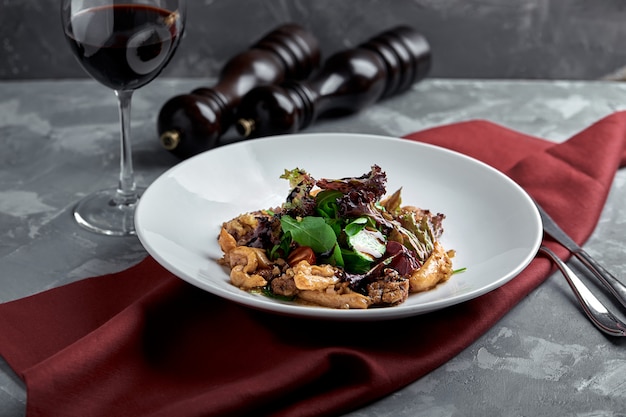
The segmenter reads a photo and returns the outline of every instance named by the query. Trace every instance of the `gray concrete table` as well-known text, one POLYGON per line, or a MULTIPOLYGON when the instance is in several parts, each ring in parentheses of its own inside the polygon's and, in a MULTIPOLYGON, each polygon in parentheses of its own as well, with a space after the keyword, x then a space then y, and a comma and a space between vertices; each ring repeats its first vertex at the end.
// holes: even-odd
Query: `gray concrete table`
MULTIPOLYGON (((73 223, 71 208, 86 193, 116 184, 119 163, 118 120, 114 94, 91 81, 0 82, 0 303, 84 278, 121 270, 141 260, 146 254, 136 238, 102 237, 83 230, 73 223)), ((626 341, 603 336, 585 319, 564 280, 556 274, 526 298, 487 333, 459 355, 430 374, 371 406, 351 413, 351 417, 386 416, 504 416, 624 416, 626 412, 626 341)), ((316 122, 307 132, 359 132, 396 136, 445 123, 483 118, 529 134, 559 142, 615 110, 626 109, 626 85, 604 82, 486 81, 432 79, 414 86, 411 91, 378 104, 354 116, 316 122)), ((134 159, 138 182, 146 185, 179 160, 160 148, 156 138, 156 116, 161 105, 170 97, 212 83, 206 79, 171 80, 161 78, 136 93, 132 107, 134 159)), ((585 247, 619 277, 626 277, 626 171, 619 171, 597 229, 585 247)), ((0 361, 0 416, 23 416, 26 399, 25 387, 4 361, 0 361)))

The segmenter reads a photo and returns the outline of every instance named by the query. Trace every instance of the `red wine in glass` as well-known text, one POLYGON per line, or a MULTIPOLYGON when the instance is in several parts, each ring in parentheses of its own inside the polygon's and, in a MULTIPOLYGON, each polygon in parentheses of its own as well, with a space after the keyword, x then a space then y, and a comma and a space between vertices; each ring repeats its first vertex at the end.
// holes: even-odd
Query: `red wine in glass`
POLYGON ((135 185, 132 161, 130 139, 130 105, 133 92, 156 78, 169 62, 180 41, 184 29, 185 13, 185 0, 126 0, 120 5, 117 0, 61 0, 61 13, 64 32, 72 51, 83 68, 90 76, 105 86, 115 91, 119 104, 121 128, 121 150, 119 183, 117 188, 102 190, 89 195, 80 201, 74 210, 75 220, 82 226, 97 233, 122 236, 136 234, 134 226, 134 210, 143 190, 135 185))
POLYGON ((176 15, 170 11, 156 7, 136 4, 126 4, 95 7, 78 12, 72 18, 65 32, 75 55, 85 70, 97 81, 115 90, 137 89, 154 79, 167 64, 177 43, 182 28, 177 24, 176 15))

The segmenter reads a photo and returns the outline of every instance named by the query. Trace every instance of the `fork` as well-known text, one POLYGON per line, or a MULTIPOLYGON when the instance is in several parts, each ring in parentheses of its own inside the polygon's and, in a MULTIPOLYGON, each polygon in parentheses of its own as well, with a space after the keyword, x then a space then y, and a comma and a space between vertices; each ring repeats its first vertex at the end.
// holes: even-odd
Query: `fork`
POLYGON ((626 324, 612 314, 607 308, 591 291, 571 269, 553 252, 545 246, 541 246, 539 251, 545 254, 554 262, 565 278, 579 301, 584 312, 593 324, 603 332, 612 336, 626 336, 626 324))
POLYGON ((613 295, 625 308, 626 306, 626 286, 608 271, 593 258, 570 237, 559 226, 535 200, 535 204, 542 220, 544 233, 550 236, 566 248, 577 258, 581 261, 584 265, 613 295))

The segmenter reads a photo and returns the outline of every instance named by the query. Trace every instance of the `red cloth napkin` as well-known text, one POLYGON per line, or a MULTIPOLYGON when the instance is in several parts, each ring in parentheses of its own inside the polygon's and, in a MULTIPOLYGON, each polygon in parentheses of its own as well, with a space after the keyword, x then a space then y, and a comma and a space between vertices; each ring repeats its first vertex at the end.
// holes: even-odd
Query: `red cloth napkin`
MULTIPOLYGON (((474 300, 430 314, 395 321, 368 323, 339 323, 281 317, 241 307, 185 284, 149 258, 123 272, 89 279, 0 305, 0 353, 28 385, 27 416, 232 416, 236 415, 307 416, 337 415, 361 407, 408 384, 449 360, 479 337, 550 274, 551 264, 539 256, 517 278, 500 288, 474 300)), ((561 144, 553 144, 482 120, 459 123, 410 134, 408 138, 454 149, 482 160, 507 173, 535 197, 580 244, 594 229, 616 170, 626 163, 626 113, 615 113, 561 144)), ((568 253, 553 245, 564 258, 568 253)))

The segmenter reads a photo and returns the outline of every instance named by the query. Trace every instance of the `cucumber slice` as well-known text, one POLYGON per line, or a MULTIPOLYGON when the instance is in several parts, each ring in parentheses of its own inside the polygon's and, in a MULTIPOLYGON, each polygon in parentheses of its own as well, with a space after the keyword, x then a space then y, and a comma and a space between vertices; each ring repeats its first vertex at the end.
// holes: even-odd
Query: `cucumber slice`
POLYGON ((364 227, 357 233, 347 237, 348 245, 354 250, 355 254, 364 260, 372 262, 383 256, 386 250, 386 240, 384 235, 380 231, 366 227, 364 227))

